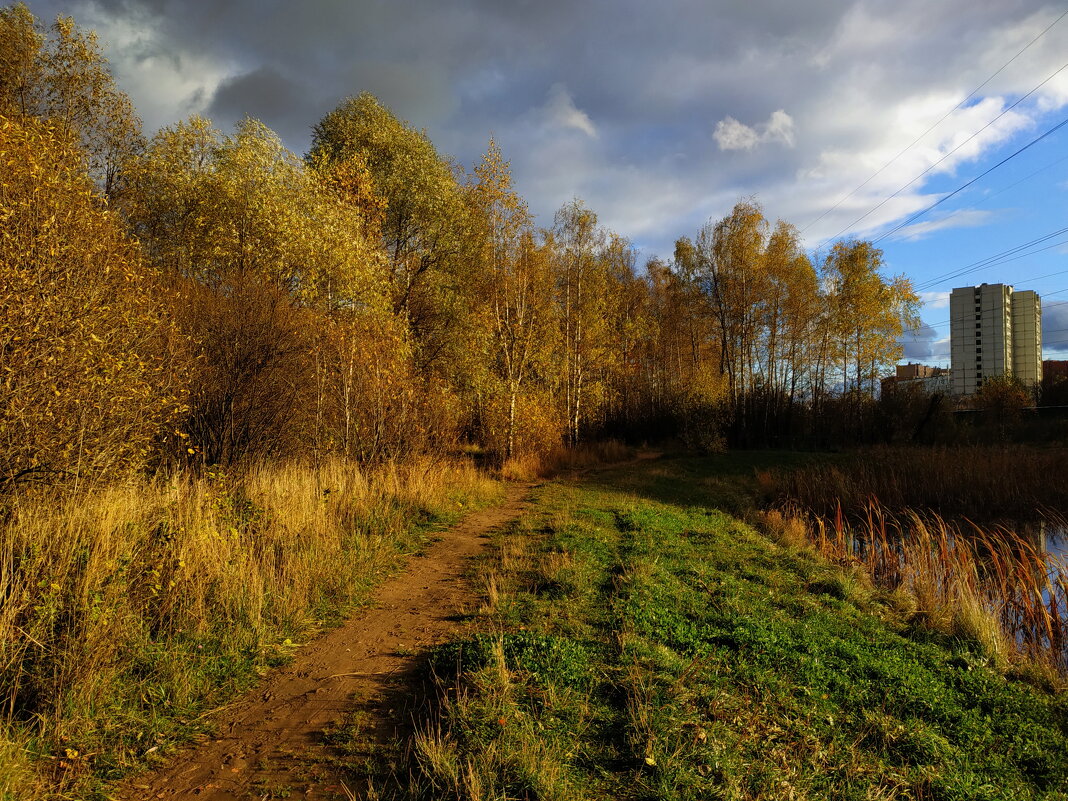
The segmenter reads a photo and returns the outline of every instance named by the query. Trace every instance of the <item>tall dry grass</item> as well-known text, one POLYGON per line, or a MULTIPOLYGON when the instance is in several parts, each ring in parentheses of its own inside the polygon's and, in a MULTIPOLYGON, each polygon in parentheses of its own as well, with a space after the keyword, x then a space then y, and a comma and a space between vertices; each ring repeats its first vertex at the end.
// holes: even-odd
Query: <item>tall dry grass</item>
MULTIPOLYGON (((822 557, 863 570, 874 586, 887 592, 886 597, 910 618, 930 628, 972 641, 996 664, 1005 668, 1014 653, 1021 653, 1038 662, 1068 671, 1068 567, 1033 539, 1002 525, 982 526, 969 522, 953 523, 935 514, 910 511, 894 515, 872 499, 862 516, 846 516, 840 507, 830 516, 806 512, 796 505, 763 513, 764 526, 787 545, 810 544, 822 557)), ((844 597, 852 594, 838 588, 844 597)))
POLYGON ((940 448, 892 447, 871 448, 828 462, 815 462, 799 468, 768 471, 758 476, 763 492, 778 501, 789 500, 827 517, 840 507, 850 514, 862 514, 872 498, 877 498, 885 509, 931 509, 944 516, 966 516, 972 519, 1034 519, 1038 510, 1046 508, 1068 510, 1068 481, 1062 480, 1068 473, 1068 448, 1041 448, 1007 445, 940 448))
POLYGON ((625 461, 633 456, 633 449, 616 440, 603 440, 571 446, 559 445, 547 452, 517 456, 507 460, 501 467, 501 478, 514 481, 528 481, 555 476, 565 472, 583 469, 625 461))
POLYGON ((405 553, 420 546, 420 529, 434 521, 448 521, 498 493, 498 486, 466 464, 424 460, 364 470, 337 460, 316 468, 297 465, 260 467, 237 479, 218 473, 100 489, 78 495, 28 494, 7 498, 0 514, 0 797, 32 798, 45 791, 77 794, 93 776, 113 777, 142 760, 212 705, 220 703, 293 650, 293 643, 342 613, 405 553))

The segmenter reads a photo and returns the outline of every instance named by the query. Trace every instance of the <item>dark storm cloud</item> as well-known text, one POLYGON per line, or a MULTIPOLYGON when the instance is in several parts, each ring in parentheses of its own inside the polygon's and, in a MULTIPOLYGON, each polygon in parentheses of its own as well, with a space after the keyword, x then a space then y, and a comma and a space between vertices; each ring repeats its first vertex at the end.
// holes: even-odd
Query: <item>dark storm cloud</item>
POLYGON ((307 136, 309 126, 308 122, 299 122, 300 116, 297 112, 303 111, 305 121, 316 111, 314 93, 310 87, 297 83, 282 75, 270 66, 224 80, 218 87, 206 112, 212 118, 232 120, 246 115, 262 120, 275 120, 275 132, 288 141, 300 140, 307 136))
MULTIPOLYGON (((708 217, 722 215, 739 196, 757 194, 770 215, 805 223, 851 188, 877 162, 901 147, 900 131, 914 131, 958 100, 1060 12, 1038 0, 1008 0, 1002 3, 842 0, 798 3, 683 0, 653 4, 641 0, 417 2, 413 0, 345 0, 197 2, 181 0, 30 0, 35 13, 47 18, 60 9, 99 30, 121 79, 151 128, 195 112, 209 113, 224 130, 248 113, 275 129, 296 153, 305 152, 311 126, 343 98, 367 89, 415 126, 424 127, 440 150, 472 166, 493 133, 511 161, 517 186, 545 225, 556 206, 581 195, 607 224, 666 254, 675 235, 692 234, 708 217)), ((972 108, 947 121, 944 137, 889 171, 810 233, 828 236, 876 198, 931 164, 941 148, 987 110, 972 108)), ((1023 77, 1009 70, 988 88, 991 92, 1014 91, 1062 57, 1065 38, 1049 37, 1029 53, 1023 77)), ((869 220, 876 225, 927 204, 919 184, 869 220)), ((988 148, 1031 123, 1029 117, 1015 117, 989 131, 975 147, 988 148)))
POLYGON ((1068 357, 1068 302, 1052 298, 1048 301, 1043 300, 1043 318, 1042 322, 1043 334, 1043 352, 1045 358, 1062 359, 1068 357))
POLYGON ((928 324, 924 323, 914 332, 905 334, 900 341, 904 350, 904 358, 911 360, 930 360, 938 357, 936 353, 936 345, 938 338, 938 332, 928 324))

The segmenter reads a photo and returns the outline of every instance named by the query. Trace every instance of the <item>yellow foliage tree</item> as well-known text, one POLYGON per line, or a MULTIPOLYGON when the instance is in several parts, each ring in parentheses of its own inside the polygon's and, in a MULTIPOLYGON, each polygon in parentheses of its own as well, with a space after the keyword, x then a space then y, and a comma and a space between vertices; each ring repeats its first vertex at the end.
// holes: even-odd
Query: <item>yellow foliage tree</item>
POLYGON ((36 120, 0 117, 0 154, 4 175, 0 190, 0 484, 71 475, 86 479, 145 464, 154 442, 181 407, 184 375, 166 356, 172 332, 152 296, 157 283, 153 272, 143 265, 137 247, 124 236, 121 225, 112 213, 105 211, 87 174, 80 147, 54 125, 36 120))
POLYGON ((512 189, 509 167, 493 139, 477 170, 469 192, 481 235, 480 265, 484 276, 484 306, 489 332, 486 360, 491 377, 485 385, 484 439, 502 459, 550 448, 559 440, 559 430, 552 430, 553 413, 538 408, 539 402, 551 404, 551 395, 531 385, 543 382, 549 370, 556 337, 552 300, 553 278, 546 252, 535 243, 531 218, 524 202, 512 189))
POLYGON ((368 224, 360 206, 351 202, 359 175, 337 173, 327 182, 284 148, 272 132, 256 120, 244 119, 232 136, 222 136, 206 119, 194 118, 160 132, 130 168, 130 189, 121 202, 131 227, 155 265, 176 279, 173 300, 183 328, 199 353, 199 375, 187 425, 196 459, 227 464, 247 457, 303 451, 326 441, 317 428, 324 423, 326 375, 338 376, 318 350, 324 314, 385 316, 388 312, 386 266, 376 246, 365 235, 368 224))
POLYGON ((121 173, 126 164, 144 145, 140 124, 127 95, 116 88, 108 62, 102 55, 94 32, 81 30, 70 17, 58 16, 47 33, 23 2, 0 9, 0 112, 10 117, 36 117, 47 120, 60 132, 81 144, 88 162, 89 173, 104 194, 113 199, 122 189, 121 173))

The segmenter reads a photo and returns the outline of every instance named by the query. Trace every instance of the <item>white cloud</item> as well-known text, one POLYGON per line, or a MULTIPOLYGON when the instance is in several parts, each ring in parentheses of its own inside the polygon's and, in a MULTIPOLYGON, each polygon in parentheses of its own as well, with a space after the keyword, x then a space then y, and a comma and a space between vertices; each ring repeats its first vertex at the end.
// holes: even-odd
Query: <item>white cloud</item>
POLYGON ((986 223, 995 213, 989 211, 972 209, 965 209, 951 213, 934 220, 921 222, 904 227, 894 235, 894 239, 903 239, 909 241, 917 241, 935 232, 952 228, 973 227, 980 226, 986 223))
POLYGON ((148 134, 190 115, 204 112, 210 104, 217 89, 228 78, 242 71, 237 64, 227 59, 194 51, 171 42, 159 29, 160 19, 133 5, 124 15, 111 14, 91 2, 76 18, 79 23, 96 31, 105 54, 111 62, 118 85, 135 99, 137 113, 142 119, 148 134))
POLYGON ((919 293, 920 299, 926 309, 930 309, 949 308, 950 294, 952 294, 948 291, 928 291, 919 293))
POLYGON ((730 116, 725 117, 717 123, 713 136, 721 150, 751 150, 761 143, 775 142, 794 147, 794 121, 788 113, 781 109, 773 112, 766 123, 759 124, 756 128, 747 125, 730 116))
POLYGON ((548 120, 553 124, 562 128, 577 130, 594 139, 598 138, 598 132, 588 115, 575 106, 573 99, 564 84, 556 83, 550 88, 548 100, 544 108, 548 120))
POLYGON ((721 150, 751 150, 759 143, 760 137, 756 130, 740 122, 732 117, 728 116, 717 123, 713 136, 721 150))

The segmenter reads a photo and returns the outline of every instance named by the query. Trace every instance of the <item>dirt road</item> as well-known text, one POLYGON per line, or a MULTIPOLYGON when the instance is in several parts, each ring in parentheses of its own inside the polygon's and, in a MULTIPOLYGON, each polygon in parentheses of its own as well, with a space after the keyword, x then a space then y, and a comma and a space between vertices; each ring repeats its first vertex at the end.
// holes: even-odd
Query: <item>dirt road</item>
POLYGON ((375 590, 373 604, 340 627, 300 650, 292 662, 269 675, 254 692, 216 715, 217 733, 177 755, 155 773, 134 778, 120 788, 123 799, 191 799, 219 801, 278 798, 305 799, 343 799, 363 796, 368 780, 352 776, 352 764, 374 754, 353 754, 351 733, 359 729, 357 748, 386 754, 411 723, 410 703, 419 683, 414 679, 422 650, 453 638, 462 626, 460 612, 473 609, 478 600, 463 577, 469 559, 486 546, 488 533, 521 514, 532 485, 510 485, 504 504, 474 513, 441 535, 420 555, 413 557, 404 571, 375 590))

